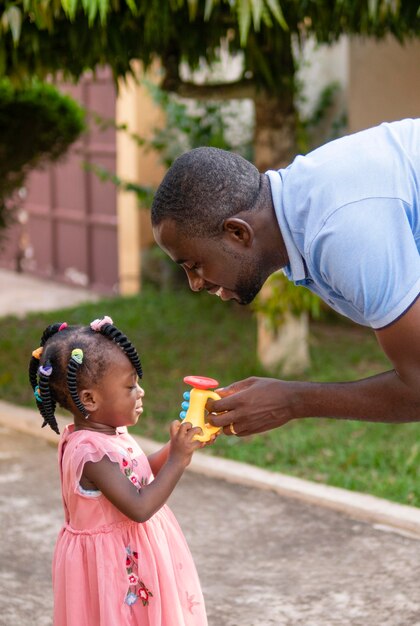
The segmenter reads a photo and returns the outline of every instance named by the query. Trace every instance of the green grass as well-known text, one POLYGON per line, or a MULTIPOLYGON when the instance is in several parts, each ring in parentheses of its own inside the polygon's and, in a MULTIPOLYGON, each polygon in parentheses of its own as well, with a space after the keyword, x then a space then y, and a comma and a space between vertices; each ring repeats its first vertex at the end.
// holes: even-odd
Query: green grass
MULTIPOLYGON (((59 312, 33 315, 21 320, 11 317, 0 319, 0 395, 2 399, 28 406, 34 406, 33 397, 27 378, 27 366, 32 350, 39 345, 39 339, 46 325, 54 321, 85 324, 102 314, 109 314, 139 349, 144 370, 145 411, 135 431, 144 436, 163 441, 167 440, 168 422, 177 418, 184 389, 183 377, 188 374, 199 374, 214 377, 224 385, 251 375, 265 375, 256 358, 256 330, 255 321, 250 311, 233 303, 224 303, 205 294, 191 294, 183 289, 173 292, 145 288, 138 297, 110 299, 59 312)), ((417 469, 420 462, 420 424, 389 425, 322 419, 305 419, 291 423, 280 429, 250 438, 220 437, 206 453, 230 458, 308 479, 372 494, 399 502, 420 506, 420 483, 417 469)), ((389 369, 389 364, 369 330, 335 320, 311 325, 311 367, 303 378, 319 381, 353 380, 389 369)))

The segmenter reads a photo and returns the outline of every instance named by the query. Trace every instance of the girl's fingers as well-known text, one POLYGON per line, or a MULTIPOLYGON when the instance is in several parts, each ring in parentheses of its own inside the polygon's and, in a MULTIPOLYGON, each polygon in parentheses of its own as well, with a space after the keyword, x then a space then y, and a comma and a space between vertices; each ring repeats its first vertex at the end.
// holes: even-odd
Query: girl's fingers
POLYGON ((181 422, 179 420, 175 420, 171 422, 170 427, 170 434, 171 438, 174 437, 179 430, 181 426, 181 422))

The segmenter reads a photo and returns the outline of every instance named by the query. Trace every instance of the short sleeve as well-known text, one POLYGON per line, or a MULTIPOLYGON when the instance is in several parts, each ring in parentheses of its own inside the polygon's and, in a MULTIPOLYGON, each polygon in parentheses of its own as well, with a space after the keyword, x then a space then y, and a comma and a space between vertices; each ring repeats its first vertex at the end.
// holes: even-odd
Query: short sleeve
POLYGON ((312 241, 309 250, 309 260, 314 269, 338 298, 350 303, 372 328, 379 329, 393 322, 407 310, 417 297, 420 291, 420 258, 409 217, 409 213, 401 200, 390 198, 372 198, 350 204, 340 208, 330 215, 312 241))
POLYGON ((68 484, 73 485, 72 490, 79 494, 79 485, 84 466, 88 462, 99 462, 106 456, 113 462, 120 466, 123 458, 124 450, 122 449, 120 454, 116 447, 108 443, 106 438, 100 440, 96 437, 88 435, 67 448, 64 453, 63 462, 63 471, 68 475, 68 484))

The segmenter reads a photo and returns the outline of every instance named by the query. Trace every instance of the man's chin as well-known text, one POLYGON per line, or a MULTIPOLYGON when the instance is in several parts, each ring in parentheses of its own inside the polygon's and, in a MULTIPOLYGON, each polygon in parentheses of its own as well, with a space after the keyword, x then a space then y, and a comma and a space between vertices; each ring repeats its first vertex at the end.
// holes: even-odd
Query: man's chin
POLYGON ((254 301, 257 296, 259 292, 254 293, 244 296, 240 297, 238 296, 234 298, 240 305, 245 306, 249 305, 250 304, 254 301))

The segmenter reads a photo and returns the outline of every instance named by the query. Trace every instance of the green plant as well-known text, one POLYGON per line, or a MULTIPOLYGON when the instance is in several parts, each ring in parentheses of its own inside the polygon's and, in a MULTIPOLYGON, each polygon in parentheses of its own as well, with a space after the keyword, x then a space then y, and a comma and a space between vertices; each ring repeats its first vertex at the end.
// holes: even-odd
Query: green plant
MULTIPOLYGON (((333 81, 325 86, 320 92, 311 112, 307 117, 299 115, 297 126, 297 145, 301 154, 305 154, 319 145, 335 139, 343 135, 347 127, 347 113, 345 109, 341 108, 335 113, 334 108, 342 90, 341 84, 337 81, 333 81), (319 136, 319 128, 325 126, 322 137, 319 136), (332 112, 333 114, 331 119, 329 119, 332 112)), ((302 85, 297 85, 297 92, 302 91, 302 85)))
POLYGON ((85 129, 85 115, 83 109, 68 96, 61 93, 53 86, 34 79, 16 87, 7 79, 1 79, 0 84, 0 228, 4 226, 11 220, 15 203, 12 198, 13 193, 23 185, 26 177, 30 170, 41 167, 47 162, 58 160, 85 129))
POLYGON ((208 146, 236 152, 252 161, 252 122, 241 121, 241 133, 235 137, 229 132, 237 119, 237 113, 229 101, 212 101, 206 100, 194 101, 187 103, 174 95, 147 81, 144 81, 154 101, 165 113, 166 123, 163 128, 155 129, 152 139, 149 143, 149 147, 159 152, 164 166, 169 167, 182 152, 201 146, 208 146))
MULTIPOLYGON (((88 113, 92 121, 101 131, 113 126, 117 132, 125 132, 136 145, 146 150, 154 150, 159 154, 161 162, 168 168, 182 152, 201 146, 210 146, 237 152, 246 158, 252 159, 252 121, 247 124, 242 123, 241 132, 236 136, 231 131, 237 115, 229 102, 215 101, 186 102, 144 79, 143 83, 147 88, 154 101, 163 111, 166 122, 163 128, 155 128, 150 139, 145 138, 130 130, 126 124, 116 124, 114 120, 103 118, 95 112, 88 113)), ((140 185, 134 181, 127 181, 103 167, 93 163, 84 163, 84 167, 95 173, 100 180, 113 182, 118 188, 135 193, 140 207, 150 207, 155 190, 149 186, 140 185)))
POLYGON ((304 287, 297 287, 290 281, 286 278, 282 272, 276 272, 269 277, 263 291, 264 293, 259 295, 252 306, 255 311, 263 316, 273 331, 284 323, 288 314, 298 316, 305 312, 309 314, 312 319, 319 319, 322 313, 321 300, 314 294, 304 287))

